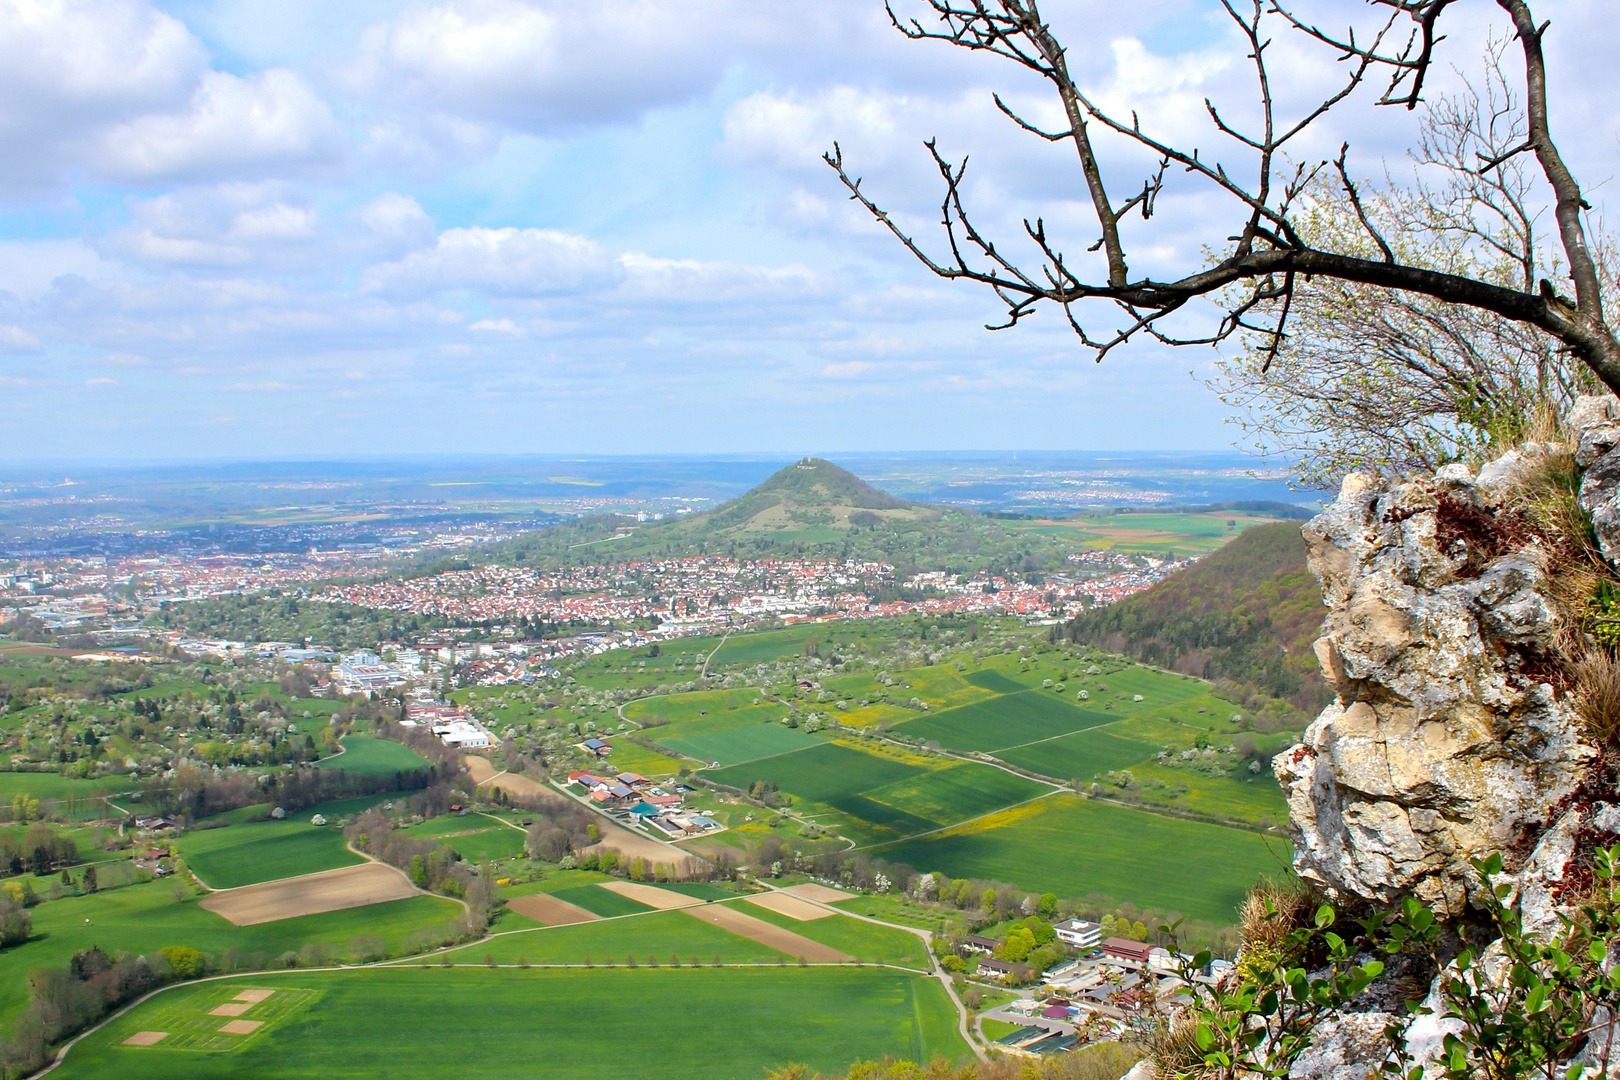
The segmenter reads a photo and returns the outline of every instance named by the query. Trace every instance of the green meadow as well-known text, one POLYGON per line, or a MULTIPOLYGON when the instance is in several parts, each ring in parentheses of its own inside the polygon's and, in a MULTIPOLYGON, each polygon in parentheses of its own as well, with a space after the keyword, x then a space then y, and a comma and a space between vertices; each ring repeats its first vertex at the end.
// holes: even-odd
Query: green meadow
POLYGON ((284 820, 246 820, 264 813, 267 807, 258 806, 230 812, 217 819, 229 823, 223 827, 189 831, 175 843, 188 868, 212 889, 224 889, 353 865, 366 861, 348 849, 336 821, 389 798, 383 795, 325 803, 287 816, 284 820), (310 821, 317 813, 326 817, 331 824, 316 827, 310 821))
POLYGON ((1227 818, 1255 821, 1265 817, 1273 823, 1286 821, 1288 813, 1286 798, 1268 768, 1251 778, 1246 772, 1239 777, 1212 777, 1183 769, 1170 768, 1153 763, 1131 766, 1132 775, 1143 784, 1140 794, 1145 798, 1227 818), (1172 797, 1166 792, 1184 784, 1187 791, 1172 797), (1151 780, 1164 784, 1164 788, 1149 787, 1151 780))
POLYGON ((1181 913, 1191 917, 1229 925, 1249 885, 1264 874, 1286 874, 1293 854, 1286 838, 1159 815, 1071 795, 1058 795, 944 832, 874 848, 873 854, 926 871, 938 871, 954 878, 970 877, 1004 881, 1030 891, 1050 890, 1065 896, 1098 895, 1181 913))
POLYGON ((952 825, 1044 794, 1050 790, 1047 786, 990 766, 964 763, 950 766, 898 781, 868 792, 866 797, 942 825, 952 825))
POLYGON ((998 752, 997 756, 1013 765, 1059 779, 1080 779, 1089 781, 1101 774, 1130 767, 1151 759, 1161 747, 1121 736, 1114 727, 1087 730, 998 752))
POLYGON ((938 742, 946 748, 966 752, 996 752, 1003 748, 1024 744, 1111 722, 1114 717, 1068 704, 1049 691, 1026 690, 995 697, 896 725, 896 732, 914 739, 938 742))
POLYGON ((8 811, 12 800, 21 793, 44 801, 76 799, 97 799, 111 793, 130 790, 135 786, 126 776, 112 776, 91 780, 70 778, 54 772, 30 772, 0 771, 0 802, 8 811))
POLYGON ((620 738, 614 740, 610 761, 613 771, 625 771, 634 772, 650 777, 671 774, 687 763, 680 757, 654 750, 620 738))
POLYGON ((65 1080, 116 1075, 129 1080, 166 1080, 180 1073, 197 1080, 290 1080, 339 1076, 356 1080, 439 1080, 443 1077, 511 1075, 571 1079, 605 1070, 643 1080, 727 1080, 752 1077, 793 1062, 829 1073, 858 1058, 963 1059, 969 1052, 957 1032, 954 1009, 935 979, 882 968, 784 968, 680 969, 643 967, 636 970, 378 969, 331 973, 292 972, 230 981, 240 986, 307 990, 317 995, 313 1003, 258 1031, 240 1050, 214 1052, 119 1045, 132 1034, 152 1029, 156 1016, 202 1015, 218 995, 220 984, 190 985, 159 995, 90 1036, 72 1050, 57 1074, 65 1080), (401 1053, 400 1024, 409 1025, 409 1053, 401 1053))
POLYGON ((401 830, 409 835, 436 840, 447 844, 465 860, 476 863, 517 857, 523 853, 526 833, 501 821, 479 814, 439 816, 401 830))
POLYGON ((428 762, 407 747, 389 740, 363 736, 350 735, 339 740, 344 752, 317 762, 319 767, 368 776, 389 776, 401 772, 414 772, 428 767, 428 762))
MULTIPOLYGON (((675 738, 659 738, 660 744, 691 758, 705 762, 715 762, 724 767, 774 756, 816 745, 823 741, 796 729, 791 729, 778 723, 760 723, 752 726, 675 738)), ((614 753, 616 764, 619 751, 616 747, 614 753)))
POLYGON ((899 759, 901 753, 874 745, 871 751, 840 743, 825 742, 811 748, 705 773, 716 782, 745 789, 757 780, 770 781, 805 804, 795 808, 863 844, 879 843, 940 828, 1041 795, 1048 787, 987 765, 954 762, 939 758, 899 759), (839 815, 830 821, 819 816, 825 809, 839 815))

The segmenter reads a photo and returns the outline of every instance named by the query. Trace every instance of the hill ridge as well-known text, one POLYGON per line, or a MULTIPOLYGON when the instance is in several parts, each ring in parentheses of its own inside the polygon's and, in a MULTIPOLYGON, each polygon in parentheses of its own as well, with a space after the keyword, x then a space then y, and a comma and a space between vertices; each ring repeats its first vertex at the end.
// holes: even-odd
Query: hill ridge
POLYGON ((1320 587, 1306 563, 1306 548, 1297 522, 1251 527, 1220 549, 1147 590, 1112 605, 1077 616, 1063 628, 1067 638, 1209 680, 1231 680, 1289 701, 1301 711, 1316 712, 1329 698, 1313 649, 1325 616, 1320 587))

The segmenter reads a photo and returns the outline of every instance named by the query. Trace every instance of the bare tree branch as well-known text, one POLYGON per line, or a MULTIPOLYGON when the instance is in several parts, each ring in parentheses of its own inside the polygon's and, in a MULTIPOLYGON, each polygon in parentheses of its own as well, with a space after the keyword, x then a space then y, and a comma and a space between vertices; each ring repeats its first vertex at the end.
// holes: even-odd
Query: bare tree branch
POLYGON ((1267 366, 1286 342, 1286 327, 1300 283, 1320 278, 1427 297, 1535 328, 1557 340, 1612 389, 1620 390, 1620 340, 1605 320, 1599 279, 1581 219, 1587 204, 1549 132, 1543 35, 1526 0, 1492 0, 1509 18, 1524 58, 1523 129, 1510 139, 1518 113, 1504 82, 1486 87, 1494 111, 1472 130, 1467 171, 1481 181, 1468 196, 1470 209, 1492 214, 1501 228, 1453 214, 1447 227, 1464 240, 1509 259, 1524 272, 1516 282, 1463 265, 1447 270, 1406 262, 1371 219, 1347 170, 1348 145, 1333 163, 1285 163, 1282 152, 1381 71, 1390 78, 1378 103, 1417 107, 1442 41, 1442 16, 1460 0, 1367 0, 1377 19, 1369 32, 1330 33, 1294 15, 1284 0, 1220 0, 1246 45, 1260 121, 1254 131, 1230 122, 1214 100, 1204 102, 1215 135, 1246 158, 1242 168, 1154 135, 1136 111, 1116 113, 1102 107, 1070 70, 1067 53, 1033 0, 918 0, 933 18, 927 23, 888 11, 894 26, 911 39, 938 41, 1003 58, 1045 79, 1064 111, 1067 128, 1049 132, 1023 118, 997 96, 994 103, 1021 129, 1050 142, 1073 142, 1099 240, 1078 261, 1064 256, 1040 221, 1023 223, 1040 265, 1027 270, 976 226, 963 202, 966 161, 948 162, 933 140, 926 143, 946 188, 940 210, 949 258, 933 258, 861 189, 836 145, 825 159, 854 198, 934 274, 986 285, 1008 308, 1000 329, 1014 325, 1047 303, 1058 305, 1080 341, 1100 357, 1141 333, 1167 343, 1217 343, 1240 331, 1267 335, 1267 366), (1120 221, 1134 209, 1150 218, 1173 165, 1194 185, 1208 185, 1234 209, 1229 245, 1201 269, 1167 280, 1132 275, 1120 221), (1267 56, 1274 22, 1335 50, 1345 74, 1337 89, 1290 119, 1281 119, 1267 56), (1336 170, 1362 231, 1376 245, 1378 258, 1307 242, 1297 225, 1301 196, 1329 164, 1336 170), (1555 198, 1558 233, 1575 298, 1567 301, 1550 279, 1535 280, 1536 214, 1515 178, 1492 180, 1532 151, 1555 198), (1094 132, 1152 152, 1160 163, 1138 193, 1116 206, 1108 194, 1094 132), (1224 302, 1225 310, 1208 334, 1164 330, 1159 324, 1201 298, 1224 302), (1128 316, 1123 328, 1099 334, 1088 329, 1096 301, 1107 301, 1128 316), (1404 21, 1413 27, 1402 41, 1396 29, 1404 21), (1085 257, 1100 251, 1102 266, 1085 257))

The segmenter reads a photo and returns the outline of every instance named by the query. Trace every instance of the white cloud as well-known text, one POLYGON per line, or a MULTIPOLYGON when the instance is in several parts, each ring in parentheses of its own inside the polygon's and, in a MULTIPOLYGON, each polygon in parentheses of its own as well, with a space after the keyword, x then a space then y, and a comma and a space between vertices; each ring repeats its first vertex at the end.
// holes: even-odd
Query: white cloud
POLYGON ((387 192, 362 207, 358 213, 359 220, 374 236, 383 241, 415 247, 429 242, 433 236, 433 223, 415 198, 395 192, 387 192))
POLYGON ((526 329, 508 318, 499 319, 483 319, 470 324, 469 329, 477 331, 485 332, 513 337, 521 337, 526 335, 526 329))
POLYGON ((398 297, 418 297, 445 290, 469 289, 496 295, 523 297, 556 296, 595 290, 617 284, 624 272, 600 245, 586 238, 556 230, 470 227, 444 230, 432 248, 414 252, 397 261, 376 265, 366 271, 362 280, 364 290, 398 297))
POLYGON ((724 121, 725 150, 738 160, 767 164, 787 171, 826 170, 820 156, 837 141, 889 159, 902 113, 918 111, 908 97, 843 85, 825 89, 810 95, 783 94, 771 91, 755 93, 732 106, 724 121))
POLYGON ((301 386, 279 381, 267 381, 265 382, 242 382, 230 384, 220 387, 221 391, 238 392, 279 392, 300 390, 301 386))
POLYGON ((279 68, 240 76, 210 69, 205 47, 180 21, 140 0, 0 0, 0 188, 21 194, 60 186, 76 170, 101 179, 141 183, 286 173, 334 163, 343 151, 347 136, 330 111, 297 74, 279 68))
POLYGON ((183 106, 208 61, 200 42, 179 21, 138 0, 6 0, 0 3, 0 175, 6 185, 16 190, 53 184, 72 160, 71 148, 87 137, 147 111, 183 106))
POLYGON ((283 174, 337 162, 347 136, 324 103, 292 71, 270 70, 243 78, 215 70, 205 73, 184 110, 138 116, 99 136, 90 159, 103 175, 127 181, 169 180, 283 174))
POLYGON ((0 352, 15 353, 28 353, 38 351, 41 344, 39 340, 31 334, 14 325, 0 325, 0 352))
POLYGON ((633 252, 622 255, 619 260, 626 273, 626 279, 618 295, 628 299, 690 303, 782 301, 812 298, 825 292, 827 287, 820 276, 805 266, 798 264, 775 268, 726 262, 657 258, 633 252))
POLYGON ((290 248, 298 249, 317 239, 315 211, 299 203, 276 184, 231 183, 205 188, 190 188, 131 203, 133 221, 107 235, 103 247, 136 262, 203 267, 238 267, 266 257, 276 258, 290 248))
POLYGON ((835 379, 854 379, 876 366, 871 363, 863 361, 852 360, 826 364, 821 370, 821 375, 826 378, 835 379))
POLYGON ((680 5, 644 0, 589 4, 511 0, 457 0, 436 6, 410 9, 390 22, 374 26, 365 33, 352 81, 370 93, 434 110, 534 131, 626 119, 649 107, 682 101, 716 82, 725 62, 724 44, 746 6, 733 0, 694 0, 680 5))

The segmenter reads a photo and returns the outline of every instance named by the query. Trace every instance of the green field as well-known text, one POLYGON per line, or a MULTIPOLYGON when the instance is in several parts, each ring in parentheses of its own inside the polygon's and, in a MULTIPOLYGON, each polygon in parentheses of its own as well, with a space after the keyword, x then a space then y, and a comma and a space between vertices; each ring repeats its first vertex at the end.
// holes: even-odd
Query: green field
POLYGON ((77 1045, 56 1074, 65 1080, 116 1075, 128 1080, 167 1080, 174 1076, 252 1080, 334 1077, 438 1080, 447 1076, 506 1076, 574 1078, 603 1070, 644 1080, 745 1080, 794 1061, 827 1072, 860 1058, 961 1059, 969 1053, 957 1033, 954 1010, 937 981, 889 969, 791 968, 781 969, 650 969, 583 972, 574 970, 394 969, 256 976, 223 986, 309 989, 320 996, 313 1005, 263 1029, 240 1051, 210 1052, 120 1046, 132 1033, 157 1029, 155 1017, 203 1014, 223 985, 201 984, 170 990, 115 1021, 77 1045), (400 1025, 408 1025, 408 1053, 401 1046, 400 1025))
POLYGON ((964 763, 901 780, 868 792, 867 798, 942 825, 952 825, 1041 795, 1050 790, 1047 786, 986 765, 964 763))
POLYGON ((631 702, 624 706, 625 715, 634 720, 657 725, 646 734, 658 742, 668 742, 673 739, 774 723, 785 714, 785 706, 769 702, 753 705, 757 695, 754 690, 744 688, 735 690, 709 691, 654 697, 631 702))
POLYGON ((835 743, 823 743, 815 747, 704 774, 719 783, 745 788, 757 780, 768 780, 803 802, 798 811, 815 816, 819 823, 865 844, 882 843, 951 825, 1035 797, 1049 789, 1040 784, 986 765, 926 759, 928 767, 835 743), (837 815, 830 819, 823 816, 824 809, 837 815))
POLYGON ((251 807, 221 815, 220 819, 231 822, 227 827, 187 832, 175 843, 188 868, 211 888, 224 889, 358 864, 366 860, 347 849, 344 837, 335 824, 316 826, 309 823, 316 813, 334 821, 343 815, 354 814, 389 797, 381 795, 327 803, 289 815, 283 820, 246 821, 247 817, 263 812, 265 807, 251 807))
POLYGON ((1050 691, 1026 690, 970 704, 897 725, 895 731, 912 739, 937 741, 946 748, 966 752, 996 752, 1003 748, 1020 745, 1111 722, 1116 717, 1067 704, 1050 691))
POLYGON ((681 758, 660 752, 619 737, 612 743, 613 747, 609 760, 613 771, 629 771, 652 777, 674 773, 686 763, 681 758))
POLYGON ((1130 767, 1152 759, 1161 746, 1141 742, 1115 734, 1116 728, 1097 728, 999 752, 997 756, 1010 763, 1053 778, 1090 780, 1098 774, 1130 767))
POLYGON ((42 800, 95 799, 112 792, 131 790, 135 786, 126 776, 111 776, 92 780, 72 779, 53 772, 28 772, 0 771, 0 801, 8 812, 15 795, 24 794, 42 800))
POLYGON ((409 835, 438 840, 447 844, 465 860, 476 863, 517 857, 523 853, 527 834, 504 823, 480 814, 444 815, 401 830, 409 835))
POLYGON ((1132 766, 1131 772, 1140 781, 1157 780, 1172 788, 1183 783, 1189 790, 1174 798, 1164 798, 1162 790, 1144 786, 1141 794, 1149 798, 1228 818, 1255 821, 1268 817, 1272 823, 1287 821, 1287 802, 1271 771, 1266 769, 1251 778, 1244 772, 1238 777, 1212 777, 1187 770, 1170 768, 1154 764, 1132 766))
POLYGON ((648 912, 653 908, 611 890, 593 884, 574 888, 554 891, 551 895, 605 918, 648 912))
POLYGON ((428 762, 405 746, 390 740, 351 735, 339 740, 344 752, 317 762, 318 767, 343 771, 366 776, 389 776, 401 772, 408 773, 427 768, 428 762))
POLYGON ((37 968, 63 969, 74 953, 97 945, 111 952, 149 953, 168 946, 189 946, 217 956, 232 948, 273 957, 313 942, 343 949, 353 936, 371 934, 383 936, 390 950, 398 952, 406 934, 457 917, 463 909, 452 900, 426 896, 242 927, 197 906, 204 893, 170 879, 43 903, 32 909, 34 936, 26 943, 0 951, 0 1030, 8 1031, 28 1001, 28 973, 37 968))
POLYGON ((657 887, 707 901, 715 901, 735 898, 738 894, 721 886, 705 882, 689 882, 687 883, 661 883, 657 887))
POLYGON ((611 876, 594 871, 574 870, 560 870, 551 872, 541 880, 511 886, 503 887, 503 895, 511 897, 540 893, 554 893, 598 882, 616 880, 611 876))
POLYGON ((965 681, 977 687, 999 694, 1016 693, 1027 688, 1023 685, 994 670, 981 670, 965 675, 965 681))
POLYGON ((787 753, 818 744, 822 741, 809 734, 774 723, 760 723, 753 726, 676 738, 660 738, 660 744, 702 762, 718 762, 721 768, 787 753))
POLYGON ((256 1031, 240 1034, 223 1032, 219 1029, 226 1018, 213 1014, 217 1007, 234 1005, 235 994, 249 985, 239 980, 230 980, 192 993, 164 995, 142 1012, 143 1022, 166 1034, 162 1044, 164 1051, 187 1052, 240 1052, 293 1020, 320 997, 318 991, 288 987, 283 980, 275 980, 279 985, 251 988, 272 990, 272 997, 252 1005, 240 1018, 265 1025, 256 1031))
POLYGON ((1059 795, 946 832, 876 848, 873 854, 926 871, 940 871, 954 878, 969 877, 1005 881, 1026 890, 1080 897, 1096 894, 1224 924, 1230 923, 1247 887, 1262 875, 1287 873, 1292 853, 1286 838, 1269 839, 1252 832, 1154 814, 1069 795, 1059 795))
POLYGON ((828 808, 847 816, 848 822, 838 822, 837 827, 862 843, 910 835, 936 827, 936 823, 866 797, 866 793, 889 784, 922 776, 926 769, 834 743, 826 743, 804 750, 704 774, 716 782, 745 789, 756 780, 767 780, 809 804, 828 808))

